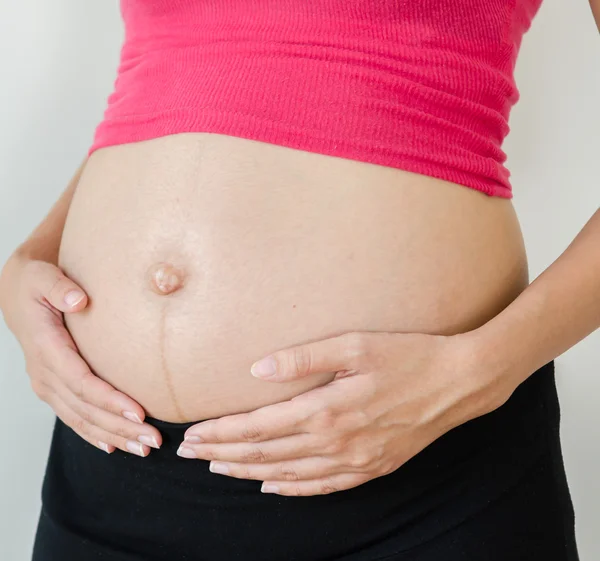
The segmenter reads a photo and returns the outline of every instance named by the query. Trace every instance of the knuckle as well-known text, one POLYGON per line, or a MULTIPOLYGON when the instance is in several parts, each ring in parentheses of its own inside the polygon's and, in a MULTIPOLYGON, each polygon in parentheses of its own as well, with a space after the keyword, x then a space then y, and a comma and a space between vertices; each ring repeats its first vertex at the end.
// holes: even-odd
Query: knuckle
POLYGON ((123 425, 119 424, 114 430, 114 433, 118 436, 122 438, 127 439, 129 436, 129 432, 123 425))
POLYGON ((336 492, 340 489, 329 479, 327 479, 322 482, 320 486, 320 490, 322 494, 329 494, 335 492, 336 492))
POLYGON ((300 485, 293 485, 292 488, 292 494, 296 496, 302 496, 302 489, 300 485))
POLYGON ((103 410, 107 411, 112 412, 116 410, 116 406, 113 406, 112 402, 107 399, 102 399, 100 402, 99 407, 103 410))
POLYGON ((215 450, 211 448, 207 448, 207 449, 202 451, 202 457, 203 457, 207 460, 218 460, 218 459, 215 453, 215 450))
POLYGON ((382 462, 379 467, 379 470, 382 475, 386 475, 391 473, 397 469, 399 467, 396 462, 388 461, 384 462, 382 462))
POLYGON ((387 453, 387 449, 384 443, 380 441, 375 447, 375 457, 377 461, 383 461, 388 457, 387 453))
POLYGON ((242 456, 244 462, 256 462, 260 463, 265 462, 269 459, 268 458, 264 451, 259 448, 254 448, 242 456))
POLYGON ((400 468, 404 463, 410 459, 410 457, 395 457, 388 457, 378 460, 377 465, 377 471, 381 474, 388 474, 393 472, 400 468))
POLYGON ((73 392, 75 396, 78 400, 82 401, 84 400, 84 396, 83 389, 80 383, 74 387, 73 392))
POLYGON ((317 426, 318 430, 325 430, 325 431, 333 429, 336 426, 337 416, 335 412, 331 407, 325 407, 315 414, 315 419, 317 426))
MULTIPOLYGON (((379 377, 370 375, 366 375, 357 380, 356 391, 365 398, 372 398, 378 395, 381 390, 381 381, 379 377)), ((365 409, 356 409, 356 416, 362 419, 363 422, 369 424, 373 421, 365 409)), ((376 363, 370 359, 371 366, 376 363)))
POLYGON ((364 427, 362 417, 358 411, 353 410, 349 411, 340 411, 335 422, 336 429, 340 431, 341 434, 352 434, 364 427))
POLYGON ((292 358, 294 371, 301 375, 309 373, 311 371, 312 359, 311 352, 309 348, 305 346, 296 347, 293 351, 292 358))
POLYGON ((262 430, 255 424, 249 421, 244 428, 242 434, 242 438, 245 440, 254 441, 260 439, 262 435, 262 430))
POLYGON ((93 383, 95 377, 88 371, 83 371, 79 372, 76 372, 75 375, 77 381, 75 385, 75 394, 80 400, 85 401, 89 401, 90 395, 90 387, 93 383))
POLYGON ((368 333, 362 332, 350 332, 345 335, 345 355, 351 366, 357 366, 367 359, 370 351, 370 338, 368 333))
POLYGON ((349 413, 348 426, 349 430, 357 431, 363 429, 372 425, 373 421, 370 415, 363 409, 356 409, 349 413))
MULTIPOLYGON (((122 408, 117 405, 117 397, 119 392, 113 388, 107 391, 102 385, 98 384, 93 396, 93 402, 95 406, 102 410, 121 416, 122 414, 122 408)), ((96 378, 94 374, 91 374, 95 379, 97 383, 100 379, 96 378)))
POLYGON ((119 406, 122 401, 122 394, 116 389, 112 387, 105 384, 107 391, 101 391, 99 396, 99 400, 102 409, 113 413, 118 415, 122 415, 122 411, 123 407, 119 406))
POLYGON ((368 455, 363 452, 354 453, 350 458, 349 463, 351 467, 360 469, 368 467, 372 463, 372 458, 368 455))
POLYGON ((296 470, 288 465, 282 464, 279 471, 282 479, 288 481, 298 481, 300 478, 296 470))
POLYGON ((341 453, 344 451, 345 447, 340 439, 334 439, 324 446, 324 450, 326 454, 331 455, 336 455, 341 453))

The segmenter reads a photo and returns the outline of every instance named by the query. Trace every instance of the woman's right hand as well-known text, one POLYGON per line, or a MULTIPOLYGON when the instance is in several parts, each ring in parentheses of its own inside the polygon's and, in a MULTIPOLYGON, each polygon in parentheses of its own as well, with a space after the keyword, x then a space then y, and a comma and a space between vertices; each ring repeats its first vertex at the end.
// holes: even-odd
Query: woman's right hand
POLYGON ((85 440, 108 453, 112 453, 116 448, 145 457, 150 451, 150 447, 158 448, 162 442, 160 432, 153 426, 143 423, 145 412, 139 404, 95 375, 80 354, 64 323, 63 313, 78 313, 87 306, 88 299, 84 291, 63 273, 60 268, 50 263, 14 254, 5 265, 0 276, 0 309, 9 328, 17 338, 24 353, 33 392, 50 406, 59 418, 85 440))

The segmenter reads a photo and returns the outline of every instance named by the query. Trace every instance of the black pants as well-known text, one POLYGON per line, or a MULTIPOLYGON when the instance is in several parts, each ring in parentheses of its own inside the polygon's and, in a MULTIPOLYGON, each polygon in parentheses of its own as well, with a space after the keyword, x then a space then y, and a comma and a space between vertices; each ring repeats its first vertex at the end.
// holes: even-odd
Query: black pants
POLYGON ((294 497, 260 493, 260 481, 237 479, 209 472, 207 460, 185 460, 174 454, 188 425, 149 420, 163 433, 164 445, 143 458, 117 451, 109 455, 88 444, 57 419, 42 494, 43 502, 33 554, 33 561, 455 561, 578 561, 574 530, 574 512, 564 470, 559 433, 560 413, 552 361, 530 376, 500 409, 452 429, 394 472, 351 489, 326 495, 294 497))

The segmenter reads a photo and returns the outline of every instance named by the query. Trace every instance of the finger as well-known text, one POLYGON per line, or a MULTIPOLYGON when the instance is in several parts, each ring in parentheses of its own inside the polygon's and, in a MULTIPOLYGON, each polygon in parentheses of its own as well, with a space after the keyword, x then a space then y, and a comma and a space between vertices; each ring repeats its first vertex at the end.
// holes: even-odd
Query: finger
POLYGON ((78 399, 114 414, 122 416, 141 424, 145 417, 145 412, 139 404, 92 373, 88 365, 79 354, 76 349, 67 344, 60 345, 49 343, 43 352, 47 366, 74 395, 78 399))
POLYGON ((35 287, 36 292, 35 296, 40 300, 44 299, 55 308, 63 312, 76 312, 81 310, 86 307, 88 300, 85 291, 65 275, 60 268, 50 263, 39 261, 33 261, 28 266, 27 273, 33 276, 34 282, 30 284, 35 287))
POLYGON ((211 461, 209 468, 211 472, 242 479, 281 481, 291 481, 321 479, 339 473, 340 469, 339 463, 332 459, 319 456, 313 456, 308 458, 303 458, 292 461, 266 464, 253 464, 211 461))
POLYGON ((260 492, 267 493, 273 493, 281 495, 294 496, 307 496, 328 494, 349 489, 364 483, 371 478, 363 474, 347 473, 341 473, 318 479, 308 480, 300 480, 292 482, 288 481, 274 480, 264 481, 260 492))
POLYGON ((116 447, 101 440, 95 440, 84 431, 84 428, 73 413, 60 399, 57 394, 47 396, 45 401, 51 408, 58 418, 66 425, 70 428, 84 440, 90 444, 108 453, 113 453, 116 447))
POLYGON ((303 433, 302 424, 321 408, 321 401, 313 399, 296 400, 292 399, 263 407, 250 412, 231 415, 198 423, 186 430, 185 435, 186 440, 196 443, 205 442, 242 442, 246 441, 255 442, 303 433))
POLYGON ((266 357, 254 363, 251 367, 251 373, 259 378, 271 381, 283 382, 304 377, 310 374, 351 370, 357 368, 357 360, 363 353, 372 335, 367 332, 350 332, 341 335, 277 351, 266 357))
MULTIPOLYGON (((162 436, 156 428, 146 423, 141 424, 127 419, 121 416, 115 415, 88 403, 78 400, 53 374, 48 373, 49 377, 55 377, 54 390, 65 405, 87 422, 112 435, 123 438, 127 441, 135 441, 157 449, 162 445, 162 436)), ((131 443, 125 445, 129 448, 134 447, 131 443)))
POLYGON ((197 444, 189 440, 185 440, 180 447, 190 449, 194 455, 188 454, 183 457, 211 460, 251 463, 266 463, 311 456, 318 452, 318 445, 312 435, 306 434, 300 434, 257 443, 203 443, 197 444))
POLYGON ((75 432, 86 441, 96 447, 106 452, 111 453, 117 448, 125 452, 134 454, 143 457, 147 456, 151 448, 137 441, 131 441, 107 432, 89 423, 84 419, 78 415, 63 402, 57 394, 53 394, 47 401, 60 419, 75 432))

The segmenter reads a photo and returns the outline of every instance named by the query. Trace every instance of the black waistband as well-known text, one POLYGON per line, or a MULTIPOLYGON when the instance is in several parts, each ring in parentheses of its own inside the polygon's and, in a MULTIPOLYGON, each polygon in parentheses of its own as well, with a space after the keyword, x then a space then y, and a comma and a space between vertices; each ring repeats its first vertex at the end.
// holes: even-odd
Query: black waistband
POLYGON ((55 428, 43 491, 43 512, 54 528, 82 547, 98 548, 97 556, 117 561, 186 559, 218 561, 270 561, 318 559, 353 561, 382 557, 392 547, 399 551, 418 545, 478 512, 526 474, 551 449, 550 442, 558 437, 559 410, 554 375, 554 362, 550 362, 527 379, 501 408, 449 431, 393 472, 348 490, 324 495, 297 497, 262 494, 258 480, 238 479, 209 472, 207 460, 187 460, 175 455, 184 433, 195 422, 177 423, 148 419, 163 434, 163 446, 143 458, 117 450, 110 456, 83 440, 59 420, 55 428), (123 552, 113 558, 102 549, 123 552))

